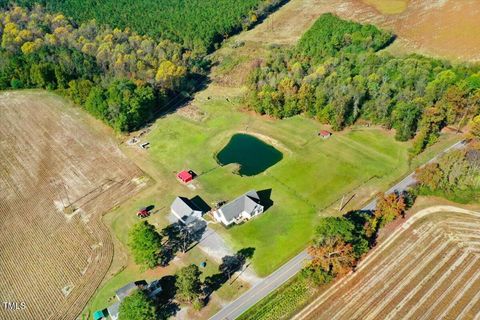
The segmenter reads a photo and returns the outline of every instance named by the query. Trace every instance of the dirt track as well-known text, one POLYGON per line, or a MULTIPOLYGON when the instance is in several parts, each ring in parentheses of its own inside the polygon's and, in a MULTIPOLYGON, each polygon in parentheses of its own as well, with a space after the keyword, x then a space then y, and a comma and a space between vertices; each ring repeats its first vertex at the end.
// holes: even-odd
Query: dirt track
POLYGON ((480 266, 480 239, 478 232, 480 225, 480 213, 449 206, 436 206, 419 211, 376 248, 359 266, 356 271, 338 282, 297 315, 295 319, 469 319, 480 316, 480 274, 478 270, 480 266))
POLYGON ((108 231, 101 222, 101 214, 116 205, 142 188, 143 183, 139 180, 143 173, 122 154, 104 126, 72 107, 64 107, 65 101, 59 97, 43 92, 5 92, 0 95, 0 225, 2 231, 0 235, 0 296, 2 301, 25 303, 27 308, 15 311, 0 309, 0 319, 73 319, 80 313, 102 280, 109 267, 113 253, 113 245, 108 231))

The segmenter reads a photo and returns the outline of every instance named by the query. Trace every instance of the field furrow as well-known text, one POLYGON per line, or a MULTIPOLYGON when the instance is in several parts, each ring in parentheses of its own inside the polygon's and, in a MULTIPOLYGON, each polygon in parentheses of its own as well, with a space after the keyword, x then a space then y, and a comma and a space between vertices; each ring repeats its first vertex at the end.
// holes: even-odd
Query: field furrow
POLYGON ((361 264, 357 271, 347 276, 325 292, 295 318, 298 319, 346 319, 384 320, 403 319, 473 319, 479 316, 480 308, 480 256, 477 250, 480 246, 480 238, 477 233, 480 228, 480 213, 459 209, 452 212, 443 211, 432 214, 433 210, 426 209, 413 218, 408 220, 381 243, 372 252, 361 264))
POLYGON ((109 267, 113 253, 113 245, 107 229, 101 222, 102 214, 139 190, 142 186, 131 182, 142 177, 142 172, 121 153, 107 129, 73 107, 64 107, 65 101, 59 97, 41 92, 8 92, 0 95, 0 156, 2 160, 0 167, 0 225, 3 231, 0 236, 0 271, 2 278, 0 285, 0 295, 3 301, 26 302, 27 309, 19 311, 0 310, 0 319, 74 319, 81 311, 102 280, 109 267))

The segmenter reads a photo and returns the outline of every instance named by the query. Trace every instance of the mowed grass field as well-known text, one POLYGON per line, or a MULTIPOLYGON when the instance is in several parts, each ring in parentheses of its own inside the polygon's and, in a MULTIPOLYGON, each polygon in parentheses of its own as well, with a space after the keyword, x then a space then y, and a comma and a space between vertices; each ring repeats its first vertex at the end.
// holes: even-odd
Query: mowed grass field
POLYGON ((409 144, 396 142, 391 133, 377 128, 356 127, 337 134, 326 140, 319 138, 317 133, 321 126, 318 122, 301 116, 283 120, 274 120, 237 110, 238 104, 226 100, 222 95, 206 98, 211 91, 203 92, 195 99, 195 111, 204 114, 203 120, 197 121, 183 115, 192 113, 181 111, 157 121, 145 140, 152 143, 147 155, 145 171, 155 170, 165 187, 163 197, 171 202, 176 195, 192 197, 199 194, 210 206, 221 200, 231 200, 249 190, 269 190, 273 204, 263 215, 247 223, 227 229, 219 225, 212 225, 236 249, 251 247, 255 249, 253 265, 259 276, 265 276, 304 248, 310 241, 317 218, 326 214, 341 214, 338 210, 326 209, 332 206, 339 206, 343 195, 354 198, 344 210, 356 208, 371 197, 407 172, 407 150, 409 144), (283 159, 262 173, 248 177, 234 174, 235 165, 218 166, 215 156, 228 142, 234 133, 245 132, 253 135, 274 146, 283 153, 283 159), (193 169, 200 176, 194 181, 195 191, 176 182, 175 173, 184 169, 193 169))

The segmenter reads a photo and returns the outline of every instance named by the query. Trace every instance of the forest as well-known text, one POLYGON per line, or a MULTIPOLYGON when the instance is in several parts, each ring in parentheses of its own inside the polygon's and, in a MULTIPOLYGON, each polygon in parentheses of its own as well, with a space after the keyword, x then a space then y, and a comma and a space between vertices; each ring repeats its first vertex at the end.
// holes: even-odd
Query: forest
POLYGON ((274 49, 270 57, 254 69, 249 78, 246 102, 250 108, 260 113, 282 118, 300 114, 306 114, 332 126, 333 130, 340 130, 355 123, 376 124, 395 129, 397 140, 405 141, 415 137, 411 154, 416 155, 435 142, 444 126, 462 126, 480 111, 480 66, 462 64, 454 65, 448 62, 418 55, 398 57, 381 50, 394 40, 394 36, 371 25, 365 25, 343 20, 331 14, 325 14, 318 19, 309 31, 304 34, 295 47, 274 49))
POLYGON ((195 84, 194 75, 202 72, 202 60, 193 57, 190 51, 183 49, 180 45, 168 40, 156 41, 147 36, 142 36, 127 29, 123 30, 99 25, 92 21, 77 25, 61 14, 50 14, 41 7, 36 6, 30 10, 15 6, 7 10, 0 11, 0 89, 39 88, 51 89, 68 96, 92 114, 119 131, 132 131, 144 125, 159 108, 183 91, 192 91, 195 84))
POLYGON ((240 1, 220 0, 109 0, 104 1, 88 0, 19 0, 15 1, 7 0, 0 0, 0 4, 4 7, 13 2, 23 6, 32 6, 36 4, 41 4, 50 12, 61 12, 79 22, 87 22, 93 19, 100 23, 123 29, 129 28, 142 35, 148 35, 156 39, 168 39, 176 42, 198 54, 210 52, 226 37, 237 31, 248 28, 264 17, 271 10, 282 4, 285 0, 244 0, 240 1))

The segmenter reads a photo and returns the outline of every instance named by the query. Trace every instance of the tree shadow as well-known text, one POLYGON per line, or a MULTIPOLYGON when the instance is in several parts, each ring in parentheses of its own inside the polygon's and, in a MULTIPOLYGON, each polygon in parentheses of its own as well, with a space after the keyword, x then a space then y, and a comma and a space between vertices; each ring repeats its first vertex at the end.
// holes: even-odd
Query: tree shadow
POLYGON ((264 207, 264 211, 267 211, 274 203, 271 199, 272 190, 271 188, 269 189, 261 190, 257 192, 258 196, 259 196, 260 204, 264 207))
POLYGON ((168 275, 163 277, 159 280, 162 290, 154 299, 157 307, 157 311, 158 319, 167 319, 175 315, 180 310, 180 306, 175 302, 176 288, 175 283, 176 277, 172 275, 168 275))
POLYGON ((187 252, 197 245, 201 239, 206 229, 207 224, 202 220, 196 220, 195 222, 188 225, 178 222, 172 223, 161 230, 161 235, 165 237, 167 241, 164 241, 162 251, 160 255, 160 264, 166 267, 179 251, 183 252, 187 252))
POLYGON ((233 274, 243 269, 244 265, 246 264, 247 260, 252 258, 254 254, 255 248, 249 247, 240 250, 235 254, 231 256, 229 255, 223 257, 222 262, 219 267, 219 273, 206 277, 204 282, 205 304, 207 304, 212 293, 216 291, 232 278, 233 274))

